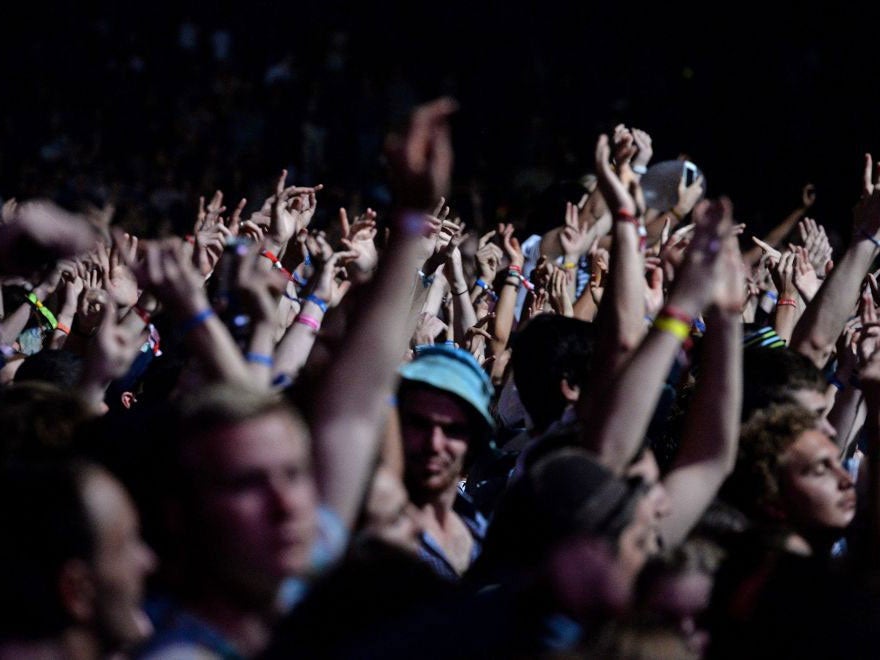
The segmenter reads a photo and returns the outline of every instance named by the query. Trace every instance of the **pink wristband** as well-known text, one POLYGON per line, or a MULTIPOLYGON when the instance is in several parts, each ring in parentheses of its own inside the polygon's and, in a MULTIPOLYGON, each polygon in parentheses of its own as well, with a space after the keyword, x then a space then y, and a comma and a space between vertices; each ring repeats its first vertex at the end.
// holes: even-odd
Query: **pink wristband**
POLYGON ((320 329, 321 323, 316 319, 310 316, 304 314, 300 314, 296 317, 295 322, 300 323, 306 325, 310 327, 316 332, 320 329))

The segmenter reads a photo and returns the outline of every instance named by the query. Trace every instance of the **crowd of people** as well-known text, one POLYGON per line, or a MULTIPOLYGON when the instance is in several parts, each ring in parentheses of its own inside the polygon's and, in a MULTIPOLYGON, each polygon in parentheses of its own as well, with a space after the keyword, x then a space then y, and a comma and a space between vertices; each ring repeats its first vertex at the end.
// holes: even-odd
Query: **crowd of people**
POLYGON ((880 556, 880 288, 872 268, 880 250, 880 169, 867 154, 849 244, 836 255, 823 226, 807 216, 817 194, 809 184, 787 218, 759 237, 737 221, 729 198, 707 199, 703 178, 682 173, 669 208, 651 208, 640 183, 652 164, 652 137, 624 124, 595 141, 595 169, 577 180, 554 183, 533 202, 529 224, 468 217, 446 204, 454 172, 450 122, 458 104, 442 97, 415 108, 406 127, 386 138, 390 210, 338 208, 336 222, 317 228, 312 221, 326 191, 318 181, 292 181, 284 169, 257 200, 219 192, 200 198, 186 235, 138 236, 121 228, 110 205, 80 204, 75 212, 45 199, 6 198, 0 223, 0 458, 2 505, 0 658, 559 657, 643 658, 872 656, 879 603, 875 582, 880 556))

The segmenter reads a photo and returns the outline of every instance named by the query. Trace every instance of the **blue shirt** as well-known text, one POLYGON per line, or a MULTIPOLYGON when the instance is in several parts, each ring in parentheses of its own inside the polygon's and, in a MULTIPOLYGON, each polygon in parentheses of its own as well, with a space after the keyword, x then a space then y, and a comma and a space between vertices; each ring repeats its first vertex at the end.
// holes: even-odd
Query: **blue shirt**
MULTIPOLYGON (((487 519, 478 511, 473 502, 467 495, 459 491, 453 506, 453 510, 462 520, 473 538, 473 543, 469 565, 473 563, 481 552, 488 525, 487 519)), ((429 565, 435 573, 447 580, 457 581, 460 576, 445 555, 441 546, 431 535, 424 531, 420 535, 418 554, 419 559, 429 565)))

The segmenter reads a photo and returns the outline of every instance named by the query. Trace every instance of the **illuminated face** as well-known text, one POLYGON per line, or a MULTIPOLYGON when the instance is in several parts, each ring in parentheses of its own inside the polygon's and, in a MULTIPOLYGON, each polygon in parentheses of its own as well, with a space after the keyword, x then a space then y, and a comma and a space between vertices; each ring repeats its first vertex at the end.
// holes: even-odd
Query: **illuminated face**
POLYGON ((304 573, 309 569, 312 549, 317 533, 317 496, 305 430, 285 411, 273 411, 258 417, 214 431, 207 437, 199 438, 193 448, 198 452, 199 472, 195 517, 192 523, 199 526, 199 543, 218 575, 231 580, 236 584, 267 596, 273 592, 283 578, 304 573))
POLYGON ((451 395, 432 389, 417 389, 407 393, 400 402, 400 416, 405 455, 405 479, 411 495, 415 500, 424 500, 443 493, 454 487, 463 474, 464 463, 472 433, 470 417, 466 406, 451 395))
POLYGON ((101 470, 93 470, 86 479, 83 488, 83 500, 95 535, 95 554, 91 564, 95 587, 95 623, 98 633, 106 642, 109 648, 126 648, 143 641, 152 633, 152 626, 142 608, 145 577, 155 569, 155 557, 140 537, 137 513, 128 495, 115 478, 101 470))
POLYGON ((839 450, 827 435, 817 430, 810 430, 802 433, 798 438, 780 457, 780 486, 781 504, 787 519, 801 531, 844 529, 854 518, 856 507, 856 494, 853 481, 838 459, 839 450))

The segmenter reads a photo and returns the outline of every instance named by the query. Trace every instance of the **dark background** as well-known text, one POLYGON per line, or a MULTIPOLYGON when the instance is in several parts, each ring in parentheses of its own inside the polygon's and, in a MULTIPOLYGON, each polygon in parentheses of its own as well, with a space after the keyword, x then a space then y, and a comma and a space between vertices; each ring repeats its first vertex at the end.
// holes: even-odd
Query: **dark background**
POLYGON ((535 192, 551 181, 579 176, 590 170, 596 135, 621 121, 652 133, 656 162, 686 153, 706 172, 711 193, 731 195, 739 217, 757 234, 798 204, 802 185, 811 180, 818 188, 817 219, 844 236, 858 188, 862 153, 879 148, 876 15, 841 3, 810 10, 787 3, 761 6, 670 4, 647 9, 595 3, 539 3, 520 5, 453 0, 442 3, 250 2, 231 7, 114 3, 18 6, 0 39, 2 122, 0 129, 0 197, 49 194, 71 204, 84 197, 116 199, 121 221, 144 233, 187 230, 198 195, 222 187, 229 197, 263 199, 280 167, 288 167, 296 183, 328 183, 324 213, 339 203, 382 206, 388 199, 380 156, 382 136, 417 102, 448 92, 462 103, 456 122, 456 202, 466 220, 488 222, 498 214, 520 219, 535 192), (218 60, 211 48, 211 35, 224 30, 231 39, 228 59, 218 60), (184 22, 198 29, 196 49, 181 48, 178 35, 184 22), (286 61, 291 75, 268 85, 267 70, 286 61), (323 156, 303 147, 323 144, 323 156))

